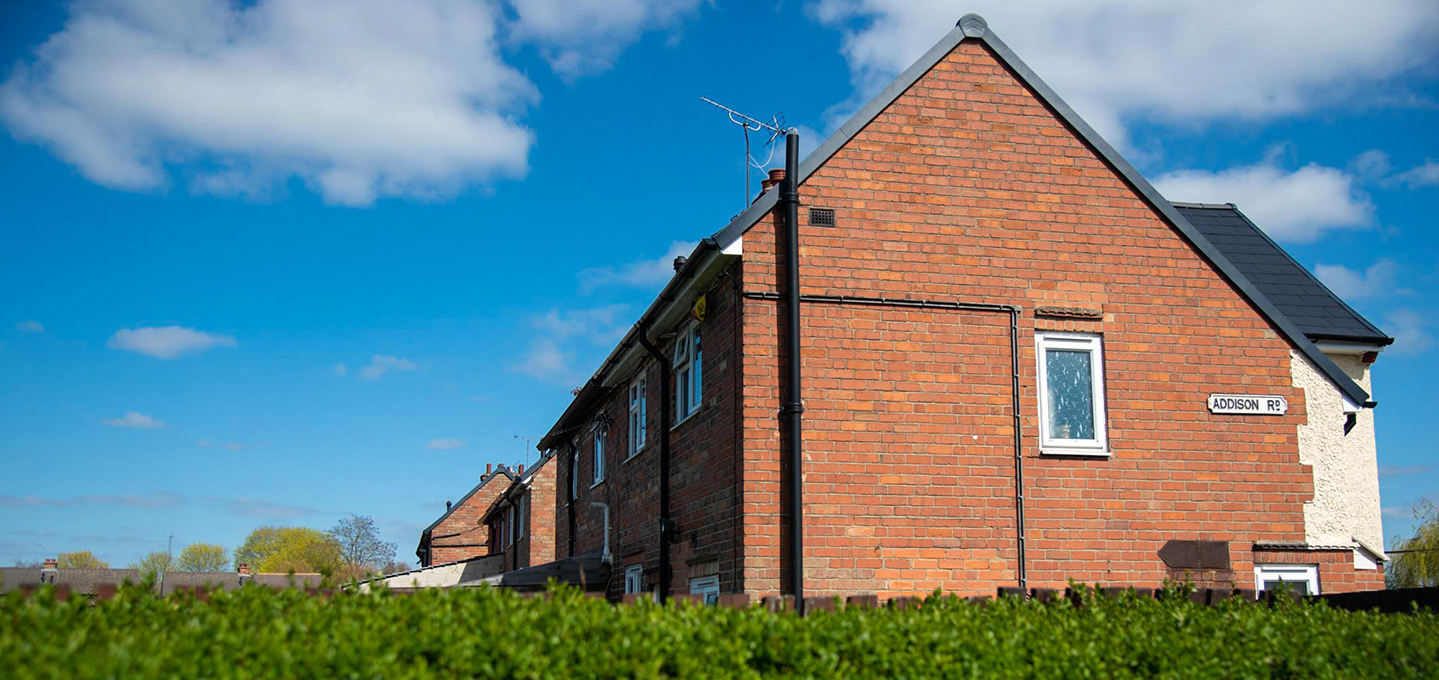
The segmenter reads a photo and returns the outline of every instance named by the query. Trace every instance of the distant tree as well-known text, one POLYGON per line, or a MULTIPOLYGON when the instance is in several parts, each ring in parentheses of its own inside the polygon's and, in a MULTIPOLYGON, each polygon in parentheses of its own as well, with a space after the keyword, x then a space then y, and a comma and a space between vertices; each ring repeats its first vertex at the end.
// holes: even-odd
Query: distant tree
POLYGON ((14 567, 21 568, 43 568, 44 564, 42 560, 30 560, 16 559, 14 562, 14 567))
POLYGON ((58 554, 57 559, 59 568, 108 568, 108 564, 98 558, 90 551, 86 550, 58 554))
POLYGON ((187 546, 182 551, 177 563, 179 571, 194 572, 221 572, 227 570, 230 562, 225 549, 220 545, 201 543, 195 543, 187 546))
POLYGON ((314 529, 299 527, 260 527, 253 531, 235 552, 233 561, 237 564, 248 564, 254 572, 336 573, 343 564, 339 543, 329 535, 314 529))
POLYGON ((383 574, 391 574, 410 571, 414 568, 410 564, 404 561, 395 561, 393 560, 388 562, 382 567, 381 572, 383 574))
POLYGON ((173 559, 171 554, 166 551, 154 551, 146 554, 139 562, 130 564, 127 568, 137 570, 145 574, 154 574, 161 573, 172 570, 173 566, 173 559))
POLYGON ((395 558, 396 544, 380 540, 377 527, 371 517, 352 514, 339 521, 328 533, 340 546, 343 565, 350 576, 360 576, 366 573, 381 570, 395 558))
POLYGON ((240 547, 236 549, 233 555, 233 559, 237 567, 241 564, 247 564, 254 571, 262 571, 261 565, 265 560, 279 551, 282 540, 281 535, 282 527, 258 527, 250 533, 240 547))
POLYGON ((1426 587, 1439 586, 1439 511, 1434 504, 1422 499, 1414 508, 1414 515, 1420 522, 1413 537, 1399 543, 1393 552, 1392 559, 1386 571, 1386 585, 1391 588, 1426 587))

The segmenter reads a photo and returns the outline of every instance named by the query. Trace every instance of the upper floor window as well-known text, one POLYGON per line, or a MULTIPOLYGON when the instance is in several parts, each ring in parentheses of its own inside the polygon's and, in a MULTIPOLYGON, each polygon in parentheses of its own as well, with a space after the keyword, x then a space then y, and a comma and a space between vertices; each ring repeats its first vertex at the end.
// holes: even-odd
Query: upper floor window
POLYGON ((523 538, 526 532, 527 520, 528 493, 518 497, 516 501, 516 540, 523 538))
POLYGON ((508 508, 508 520, 506 524, 509 529, 507 532, 508 540, 508 544, 512 544, 518 540, 518 530, 517 528, 515 506, 511 504, 508 508))
POLYGON ((628 457, 636 456, 646 444, 646 380, 642 373, 629 387, 629 428, 629 444, 628 457))
POLYGON ((676 341, 674 352, 674 371, 676 398, 676 418, 681 421, 696 412, 702 402, 702 350, 701 331, 698 323, 691 323, 680 334, 676 341))
POLYGON ((572 452, 569 476, 570 485, 569 490, 569 499, 574 500, 578 497, 579 485, 579 468, 580 454, 577 446, 572 452))
POLYGON ((593 431, 593 479, 592 486, 602 483, 605 479, 606 474, 605 445, 605 440, 606 428, 601 425, 597 425, 593 431))
POLYGON ((1039 406, 1042 453, 1076 455, 1108 455, 1105 422, 1102 343, 1099 335, 1043 332, 1036 335, 1036 350, 1038 361, 1039 406))

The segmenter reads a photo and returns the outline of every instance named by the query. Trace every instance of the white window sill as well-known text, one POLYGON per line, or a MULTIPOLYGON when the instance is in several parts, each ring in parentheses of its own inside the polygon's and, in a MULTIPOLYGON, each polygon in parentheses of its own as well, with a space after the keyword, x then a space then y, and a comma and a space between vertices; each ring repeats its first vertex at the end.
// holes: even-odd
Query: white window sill
POLYGON ((638 457, 645 452, 647 447, 641 447, 639 450, 625 458, 621 463, 626 463, 638 457))
POLYGON ((588 488, 593 489, 604 483, 605 479, 601 479, 592 483, 588 488))
POLYGON ((1079 448, 1074 448, 1055 446, 1041 447, 1040 455, 1048 457, 1073 457, 1096 458, 1108 458, 1112 457, 1112 452, 1107 449, 1079 448))
POLYGON ((699 414, 703 408, 702 406, 695 409, 672 425, 670 430, 673 431, 699 414))

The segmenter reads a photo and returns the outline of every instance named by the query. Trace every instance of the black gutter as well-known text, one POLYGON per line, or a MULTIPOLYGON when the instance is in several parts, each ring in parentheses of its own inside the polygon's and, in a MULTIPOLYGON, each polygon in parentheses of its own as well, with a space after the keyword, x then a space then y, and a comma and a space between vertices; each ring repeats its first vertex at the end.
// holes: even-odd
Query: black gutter
POLYGON ((671 429, 673 402, 671 393, 672 367, 664 354, 648 339, 646 330, 638 329, 637 337, 639 342, 659 364, 661 375, 661 398, 659 471, 659 581, 658 596, 661 603, 667 602, 671 593, 671 575, 670 554, 671 538, 670 503, 670 463, 671 429))
MULTIPOLYGON (((1018 323, 1022 307, 1000 303, 976 303, 940 300, 809 294, 799 296, 799 302, 844 305, 1000 313, 1006 313, 1009 318, 1009 337, 1011 353, 1011 404, 1013 419, 1013 449, 1015 472, 1015 490, 1017 581, 1020 589, 1027 589, 1026 545, 1022 443, 1018 323)), ((778 301, 789 297, 773 291, 747 291, 741 293, 742 297, 755 300, 778 301)))
POLYGON ((788 365, 788 378, 785 399, 780 412, 783 422, 782 436, 787 441, 789 449, 790 530, 790 582, 797 610, 803 614, 804 606, 803 529, 802 418, 803 413, 799 270, 798 209, 799 205, 798 182, 798 132, 791 131, 786 134, 786 174, 781 184, 779 199, 782 206, 785 224, 786 350, 788 365))
POLYGON ((670 281, 656 299, 645 311, 632 329, 612 351, 600 368, 581 388, 578 395, 561 415, 552 428, 536 445, 539 450, 556 447, 555 441, 568 423, 587 411, 592 404, 600 396, 603 378, 623 357, 625 349, 635 342, 638 328, 647 328, 669 302, 677 298, 679 290, 693 277, 707 254, 720 249, 717 239, 712 237, 701 240, 679 271, 670 281))

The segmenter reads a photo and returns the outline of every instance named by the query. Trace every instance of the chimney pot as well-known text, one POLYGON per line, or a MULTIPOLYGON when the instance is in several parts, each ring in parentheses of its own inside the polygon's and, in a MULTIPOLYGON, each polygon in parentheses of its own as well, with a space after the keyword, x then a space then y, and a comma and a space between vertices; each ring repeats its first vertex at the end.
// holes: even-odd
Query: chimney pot
POLYGON ((487 463, 486 470, 486 475, 489 475, 493 473, 493 463, 487 463))
POLYGON ((524 464, 519 464, 518 469, 517 476, 522 476, 524 472, 524 468, 525 468, 524 464))

